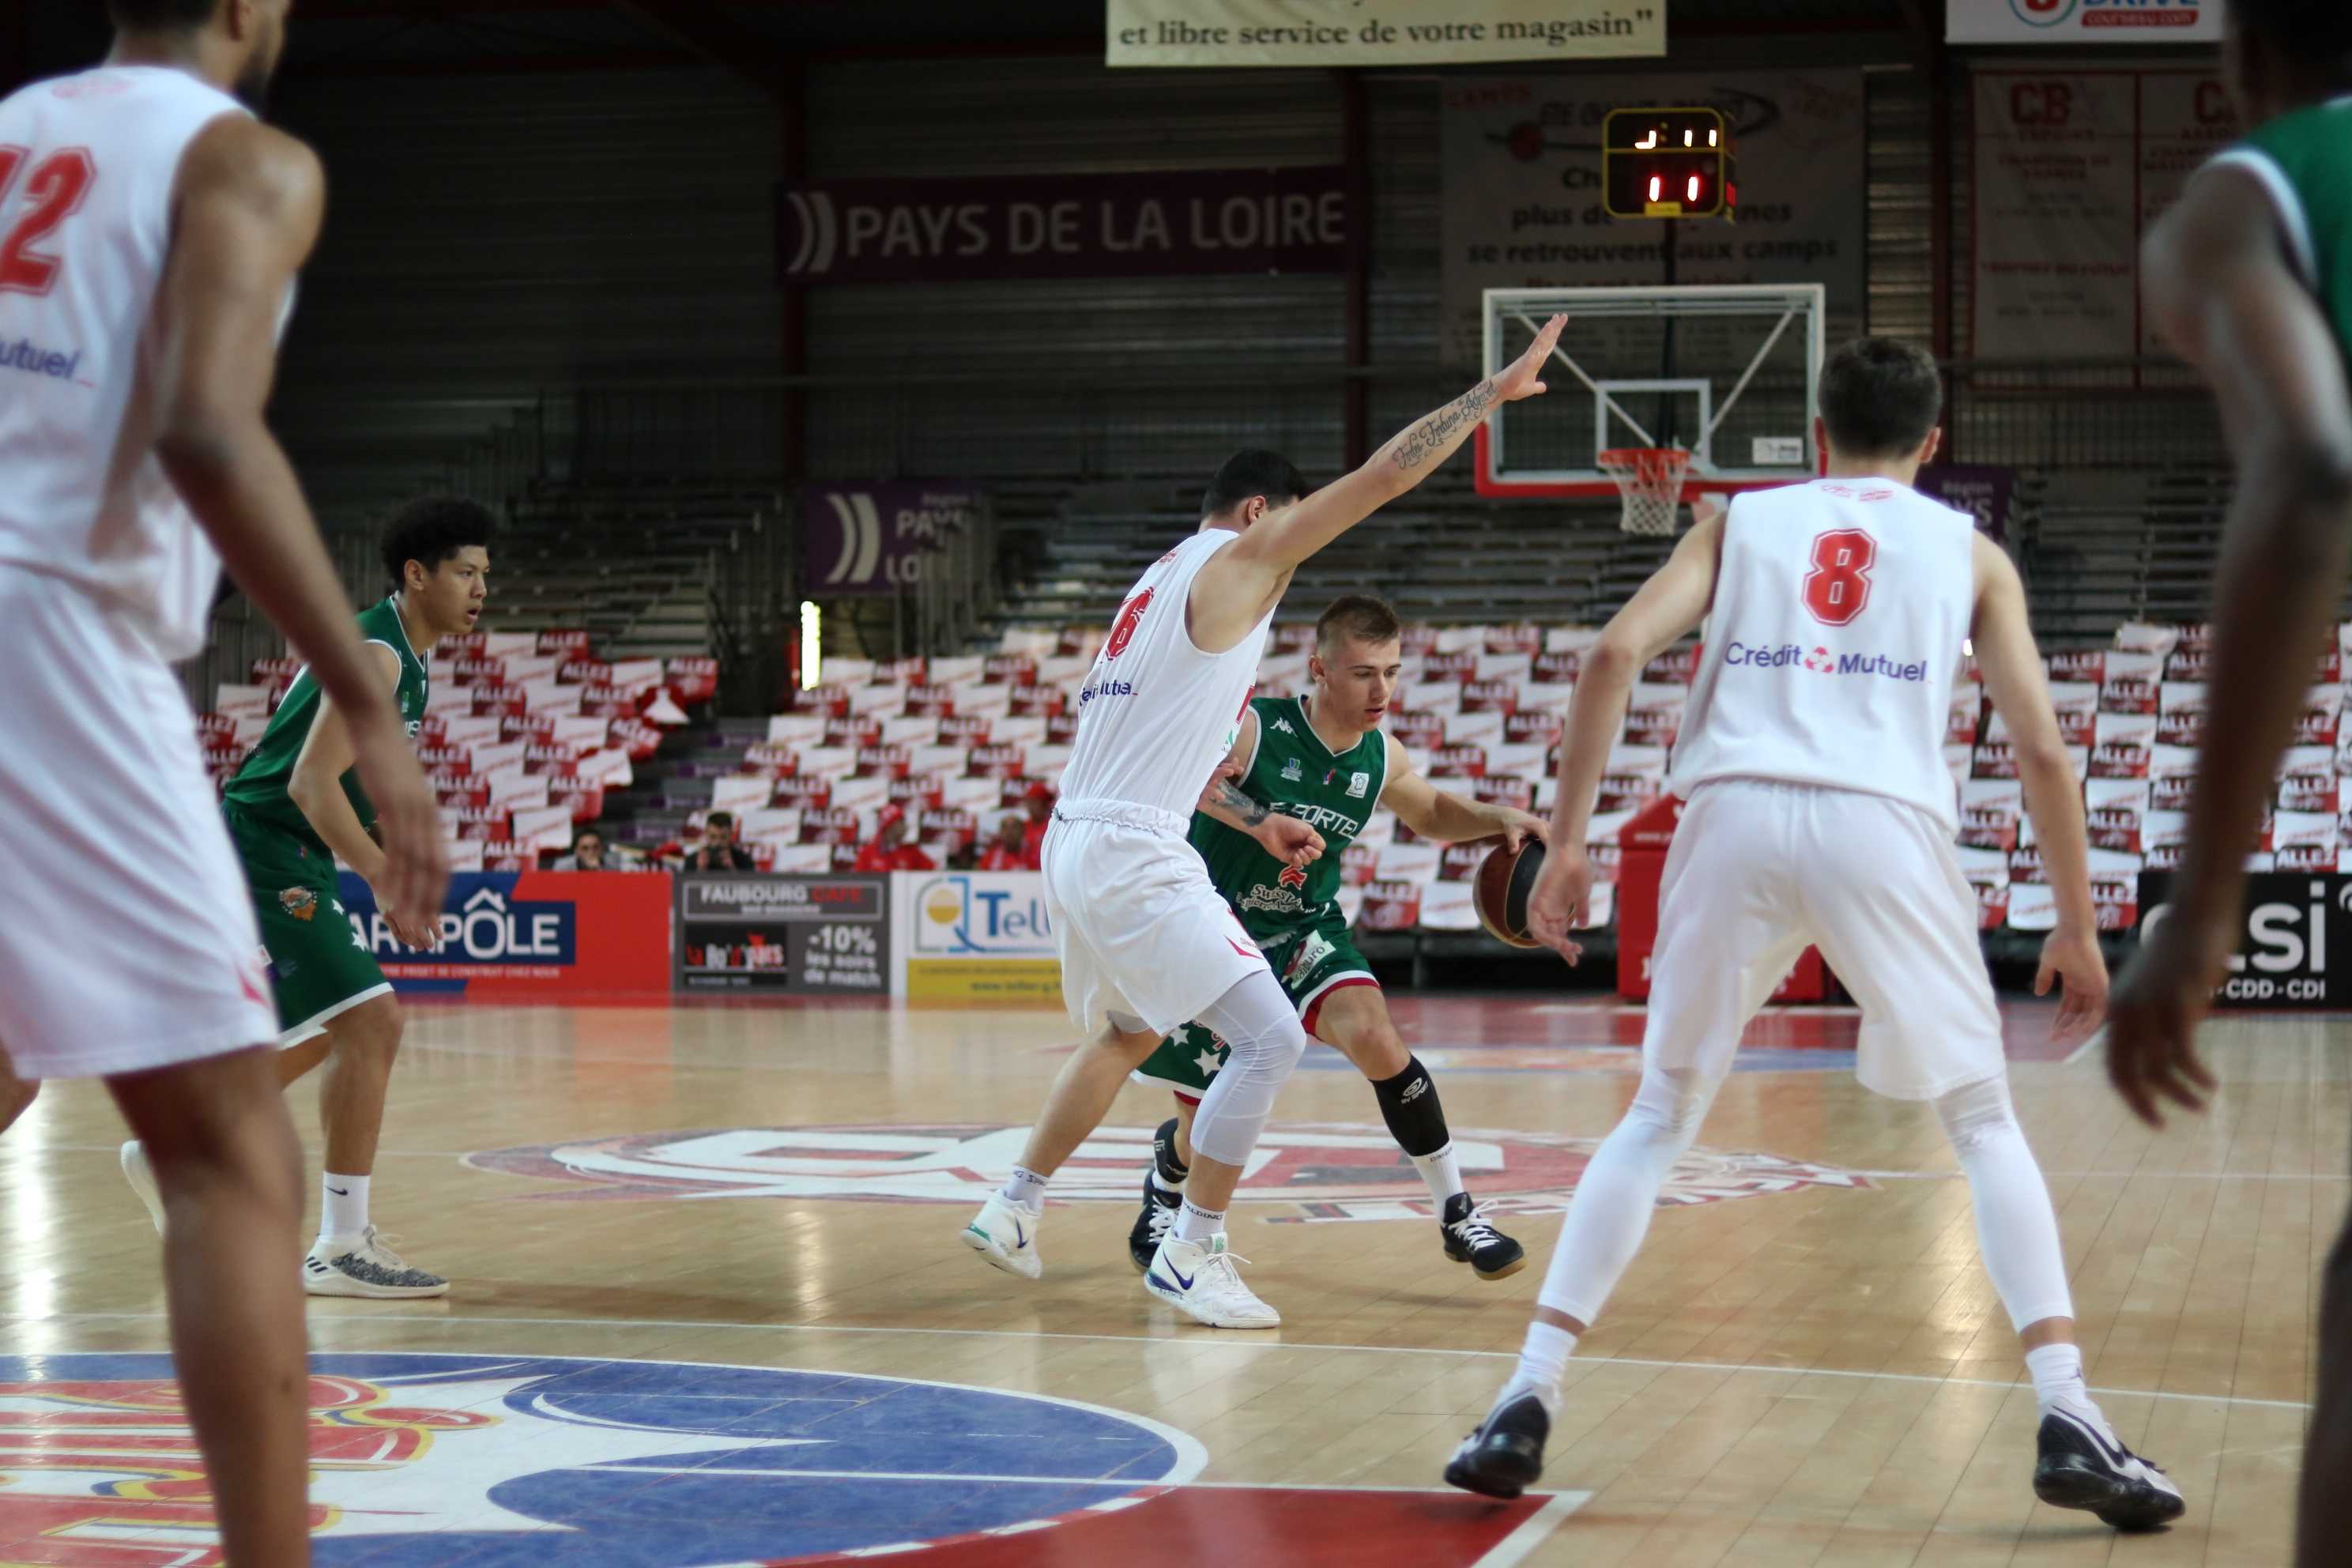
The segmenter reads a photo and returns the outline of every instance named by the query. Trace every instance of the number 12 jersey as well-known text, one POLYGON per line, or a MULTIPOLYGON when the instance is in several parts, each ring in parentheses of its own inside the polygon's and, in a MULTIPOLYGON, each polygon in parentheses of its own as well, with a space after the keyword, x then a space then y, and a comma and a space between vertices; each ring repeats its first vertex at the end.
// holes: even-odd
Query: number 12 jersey
POLYGON ((1953 685, 1972 620, 1975 594, 1972 520, 1889 479, 1843 478, 1740 494, 1726 518, 1716 589, 1703 653, 1674 752, 1670 785, 1681 796, 1711 779, 1737 777, 1784 780, 1882 795, 1918 806, 1958 832, 1956 790, 1942 752, 1953 685))

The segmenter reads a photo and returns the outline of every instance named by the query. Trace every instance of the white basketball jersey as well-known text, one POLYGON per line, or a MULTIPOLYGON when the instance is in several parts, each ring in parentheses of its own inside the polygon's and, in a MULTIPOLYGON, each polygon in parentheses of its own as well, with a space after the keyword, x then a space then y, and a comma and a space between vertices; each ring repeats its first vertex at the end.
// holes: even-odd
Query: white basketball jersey
POLYGON ((1670 784, 1680 796, 1709 779, 1738 777, 1780 779, 1873 793, 1916 805, 1958 831, 1956 791, 1942 753, 1952 685, 1971 625, 1975 593, 1971 520, 1891 480, 1826 479, 1737 496, 1726 521, 1718 574, 1702 658, 1675 749, 1670 784))
POLYGON ((171 239, 174 187, 184 149, 205 126, 225 114, 247 112, 234 98, 174 68, 110 67, 25 87, 0 103, 0 561, 65 579, 124 617, 166 658, 186 658, 202 648, 221 562, 153 458, 151 315, 171 239))
POLYGON ((1084 802, 1109 802, 1150 806, 1187 823, 1215 766, 1234 743, 1272 617, 1271 610, 1234 647, 1212 655, 1195 647, 1188 626, 1187 606, 1192 582, 1205 563, 1240 535, 1219 528, 1187 537, 1145 572, 1131 589, 1082 689, 1076 746, 1062 780, 1062 801, 1075 810, 1084 802))

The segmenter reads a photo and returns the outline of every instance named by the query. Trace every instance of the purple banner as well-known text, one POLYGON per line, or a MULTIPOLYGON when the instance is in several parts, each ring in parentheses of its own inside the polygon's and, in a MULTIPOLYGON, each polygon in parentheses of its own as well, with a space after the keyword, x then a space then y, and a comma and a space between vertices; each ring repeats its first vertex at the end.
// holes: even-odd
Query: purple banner
POLYGON ((803 183, 779 186, 778 239, 781 277, 787 283, 864 282, 1344 270, 1347 219, 1343 171, 1337 166, 1266 170, 1185 171, 1076 175, 803 183))
POLYGON ((805 590, 813 598, 896 595, 911 590, 919 574, 921 555, 939 544, 944 530, 968 519, 982 501, 982 488, 967 481, 840 482, 808 485, 803 490, 803 531, 805 590))
POLYGON ((2007 468, 1932 465, 1919 468, 1915 484, 1919 492, 1975 518, 1978 529, 1996 543, 2005 543, 2011 520, 2016 477, 2015 470, 2007 468))

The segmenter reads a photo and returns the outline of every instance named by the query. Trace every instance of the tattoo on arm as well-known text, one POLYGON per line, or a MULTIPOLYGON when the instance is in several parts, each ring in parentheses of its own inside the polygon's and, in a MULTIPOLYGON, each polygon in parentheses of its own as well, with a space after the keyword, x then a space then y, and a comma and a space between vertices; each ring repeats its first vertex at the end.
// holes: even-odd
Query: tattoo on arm
POLYGON ((1230 779, 1220 779, 1210 793, 1212 803, 1238 816, 1247 826, 1254 827, 1260 825, 1272 815, 1270 808, 1238 789, 1230 779))
POLYGON ((1398 468, 1412 469, 1440 453, 1465 426, 1475 423, 1492 407, 1496 395, 1492 378, 1488 378, 1407 431, 1401 439, 1391 460, 1398 468))

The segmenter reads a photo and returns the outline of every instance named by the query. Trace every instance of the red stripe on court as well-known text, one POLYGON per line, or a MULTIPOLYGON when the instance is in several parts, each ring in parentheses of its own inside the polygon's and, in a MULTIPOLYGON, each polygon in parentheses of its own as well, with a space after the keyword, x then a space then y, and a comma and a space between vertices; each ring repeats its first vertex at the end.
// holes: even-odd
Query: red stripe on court
MULTIPOLYGON (((1538 1495, 1504 1503, 1463 1494, 1401 1491, 1187 1487, 1109 1514, 1081 1510, 1045 1528, 958 1538, 877 1560, 920 1568, 1195 1568, 1205 1563, 1219 1568, 1470 1568, 1549 1499, 1538 1495)), ((831 1555, 789 1560, 793 1565, 873 1561, 877 1558, 831 1555)))

